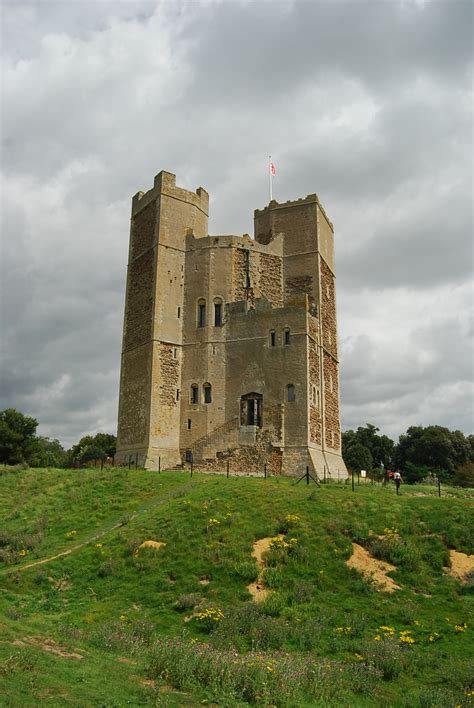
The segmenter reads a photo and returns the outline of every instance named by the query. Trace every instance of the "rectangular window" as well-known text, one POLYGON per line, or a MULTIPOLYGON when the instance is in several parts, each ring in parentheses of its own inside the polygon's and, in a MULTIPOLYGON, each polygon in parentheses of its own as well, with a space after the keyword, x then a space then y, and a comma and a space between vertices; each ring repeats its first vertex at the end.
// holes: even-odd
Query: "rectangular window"
POLYGON ((180 393, 179 389, 177 389, 176 392, 176 400, 179 401, 180 393))
POLYGON ((180 318, 181 312, 181 307, 178 307, 177 310, 177 317, 180 318))
POLYGON ((191 419, 188 419, 187 422, 187 429, 191 431, 192 425, 191 419))
POLYGON ((198 308, 198 327, 202 328, 205 327, 206 321, 206 307, 205 303, 199 303, 198 308))
POLYGON ((199 390, 197 385, 195 385, 191 387, 191 404, 198 404, 199 402, 199 390))
POLYGON ((220 303, 215 303, 214 306, 214 326, 219 328, 222 324, 222 304, 220 303))
POLYGON ((276 345, 276 334, 273 330, 270 334, 270 346, 273 347, 276 345))
POLYGON ((284 343, 285 345, 289 345, 290 343, 290 330, 286 329, 284 332, 284 343))
POLYGON ((210 384, 205 384, 204 387, 204 402, 207 404, 212 402, 212 389, 210 384))

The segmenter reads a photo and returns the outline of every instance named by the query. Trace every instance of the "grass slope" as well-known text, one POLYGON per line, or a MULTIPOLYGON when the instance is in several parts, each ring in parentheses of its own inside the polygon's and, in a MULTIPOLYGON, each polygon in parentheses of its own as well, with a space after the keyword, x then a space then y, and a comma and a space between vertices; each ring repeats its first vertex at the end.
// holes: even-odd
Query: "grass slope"
POLYGON ((454 490, 438 499, 430 488, 404 487, 399 498, 392 488, 334 485, 319 488, 295 485, 293 480, 237 478, 121 470, 31 470, 0 475, 0 560, 5 561, 0 572, 0 705, 25 706, 47 701, 49 705, 192 705, 204 700, 224 705, 251 704, 345 706, 472 706, 472 585, 463 585, 442 572, 449 563, 448 548, 473 554, 472 498, 469 491, 454 490), (391 577, 403 588, 394 594, 381 593, 345 564, 352 551, 352 541, 361 544, 375 556, 397 566, 391 577), (288 543, 267 553, 264 581, 271 591, 263 604, 252 603, 246 586, 257 578, 258 569, 251 555, 254 541, 283 532, 288 543), (167 543, 159 550, 136 548, 146 539, 167 543), (27 565, 68 551, 72 552, 28 569, 27 565), (79 654, 83 659, 60 655, 79 654))

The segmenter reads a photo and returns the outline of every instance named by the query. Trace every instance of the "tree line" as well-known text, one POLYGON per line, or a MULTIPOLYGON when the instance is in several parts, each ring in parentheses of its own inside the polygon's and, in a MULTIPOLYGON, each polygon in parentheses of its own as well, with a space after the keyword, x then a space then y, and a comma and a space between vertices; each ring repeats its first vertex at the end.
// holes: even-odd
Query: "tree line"
POLYGON ((4 464, 24 464, 34 467, 72 467, 89 463, 93 461, 101 461, 114 457, 116 450, 116 436, 105 433, 99 433, 83 437, 67 451, 58 440, 36 435, 38 421, 34 418, 23 414, 12 408, 0 411, 0 462, 4 464))
MULTIPOLYGON (((342 433, 342 455, 348 469, 357 473, 364 469, 373 475, 383 475, 385 470, 401 470, 405 482, 411 483, 435 476, 443 481, 464 486, 474 486, 474 435, 465 436, 461 431, 451 431, 445 427, 435 425, 427 426, 410 426, 396 443, 371 423, 356 430, 348 430, 342 433)), ((67 451, 58 440, 36 435, 38 421, 10 407, 0 412, 0 463, 13 464, 23 463, 33 467, 72 467, 114 457, 116 449, 116 436, 105 433, 84 436, 67 451)))
POLYGON ((385 470, 400 470, 405 482, 412 483, 419 482, 427 478, 436 477, 446 483, 450 482, 462 486, 474 486, 474 435, 465 436, 460 430, 452 431, 445 427, 436 425, 424 426, 411 426, 400 436, 397 444, 387 436, 379 434, 379 428, 369 423, 364 427, 358 427, 356 431, 349 430, 342 433, 342 456, 350 471, 359 472, 362 468, 376 475, 383 475, 385 470))

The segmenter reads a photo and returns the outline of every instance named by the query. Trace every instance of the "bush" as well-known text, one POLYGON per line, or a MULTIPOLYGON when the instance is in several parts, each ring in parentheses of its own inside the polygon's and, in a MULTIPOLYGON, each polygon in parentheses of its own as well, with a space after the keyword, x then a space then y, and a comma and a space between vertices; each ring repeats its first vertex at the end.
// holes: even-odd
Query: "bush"
POLYGON ((107 558, 99 567, 97 571, 98 577, 103 578, 114 575, 116 571, 116 565, 115 561, 111 558, 107 558))
POLYGON ((179 596, 173 606, 175 610, 179 612, 183 612, 194 609, 200 602, 200 596, 196 594, 192 593, 188 593, 179 596))
POLYGON ((258 651, 282 648, 290 635, 291 629, 290 624, 280 619, 276 619, 268 616, 256 604, 249 604, 241 608, 226 611, 224 618, 213 629, 210 639, 213 646, 223 649, 229 649, 234 648, 239 650, 252 649, 258 651))
POLYGON ((140 620, 129 622, 126 620, 112 620, 101 625, 91 630, 88 637, 91 644, 103 650, 112 651, 125 651, 134 654, 140 653, 150 645, 154 634, 154 625, 150 622, 140 620))
POLYGON ((372 640, 367 640, 360 645, 360 654, 363 656, 366 663, 374 667, 382 673, 384 679, 389 680, 398 676, 407 665, 406 648, 399 645, 397 639, 386 637, 378 641, 372 640))

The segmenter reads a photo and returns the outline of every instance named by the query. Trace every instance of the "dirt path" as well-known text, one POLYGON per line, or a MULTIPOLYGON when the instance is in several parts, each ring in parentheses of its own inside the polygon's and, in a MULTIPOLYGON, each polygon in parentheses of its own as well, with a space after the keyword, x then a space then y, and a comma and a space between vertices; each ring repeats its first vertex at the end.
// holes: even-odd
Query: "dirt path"
MULTIPOLYGON (((13 571, 20 572, 41 565, 51 562, 59 558, 67 556, 88 545, 94 542, 115 530, 125 525, 125 521, 121 520, 110 526, 104 527, 85 540, 71 547, 52 556, 20 565, 11 565, 4 568, 0 569, 0 576, 5 575, 13 571)), ((142 507, 128 517, 127 523, 151 511, 176 497, 180 496, 188 490, 193 485, 188 483, 174 490, 169 494, 142 507)))
MULTIPOLYGON (((267 598, 269 590, 264 587, 263 578, 263 570, 265 567, 265 562, 263 559, 263 554, 269 550, 273 537, 268 537, 257 540, 253 545, 252 556, 255 558, 259 567, 259 574, 256 581, 248 585, 247 588, 255 602, 261 602, 267 598)), ((279 538, 284 538, 284 534, 279 534, 279 538)))
POLYGON ((369 580, 373 581, 379 590, 392 593, 390 592, 401 589, 387 573, 396 569, 396 567, 386 562, 376 559, 364 548, 358 544, 353 543, 353 555, 345 562, 348 566, 356 570, 369 580))

